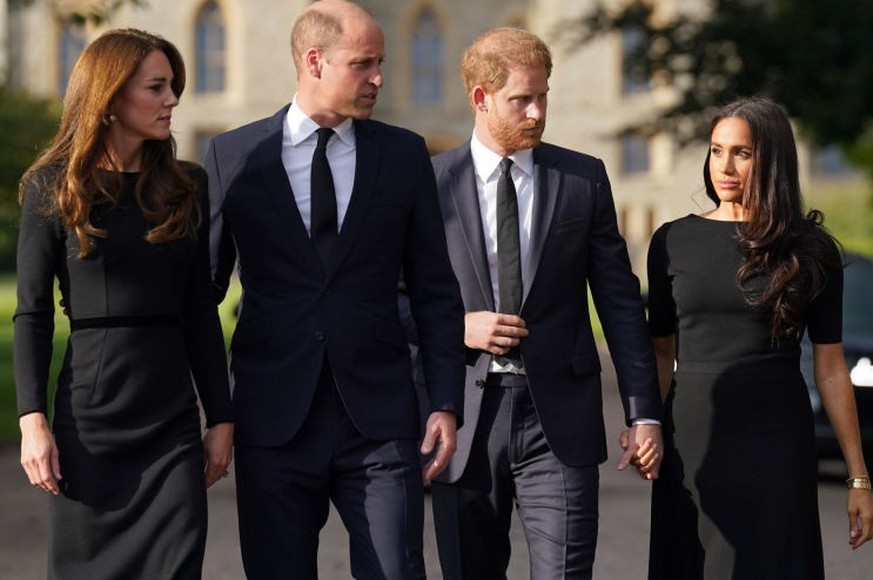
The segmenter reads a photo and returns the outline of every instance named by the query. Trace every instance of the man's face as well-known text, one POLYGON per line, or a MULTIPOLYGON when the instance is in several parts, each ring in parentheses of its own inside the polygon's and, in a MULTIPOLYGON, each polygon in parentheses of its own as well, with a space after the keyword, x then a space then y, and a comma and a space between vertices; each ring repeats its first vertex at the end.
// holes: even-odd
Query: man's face
POLYGON ((384 58, 384 37, 381 30, 375 22, 364 19, 349 19, 344 36, 337 45, 326 52, 321 59, 321 81, 319 85, 319 101, 323 110, 330 111, 333 115, 344 118, 365 119, 371 116, 377 100, 378 91, 383 82, 381 64, 384 58))
POLYGON ((496 92, 484 95, 486 109, 485 116, 487 131, 494 143, 506 154, 522 149, 532 148, 540 143, 546 120, 548 84, 548 76, 544 66, 517 66, 512 68, 504 86, 496 92))

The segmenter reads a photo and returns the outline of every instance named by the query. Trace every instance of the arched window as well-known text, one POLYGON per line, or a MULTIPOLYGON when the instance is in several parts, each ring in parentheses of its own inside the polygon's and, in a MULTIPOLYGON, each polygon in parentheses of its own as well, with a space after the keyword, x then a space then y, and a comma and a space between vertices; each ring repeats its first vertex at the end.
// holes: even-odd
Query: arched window
POLYGON ((196 21, 196 44, 195 49, 196 75, 195 90, 199 93, 221 92, 225 89, 226 81, 226 39, 225 28, 220 8, 215 1, 209 0, 202 7, 196 21))
POLYGON ((61 27, 58 49, 59 49, 58 60, 59 64, 58 69, 58 93, 62 96, 64 95, 73 69, 86 44, 86 38, 83 26, 73 20, 69 20, 61 27))
POLYGON ((411 98, 414 103, 423 104, 438 102, 442 96, 442 79, 444 52, 443 37, 434 12, 428 8, 420 13, 416 22, 412 38, 412 53, 411 98))

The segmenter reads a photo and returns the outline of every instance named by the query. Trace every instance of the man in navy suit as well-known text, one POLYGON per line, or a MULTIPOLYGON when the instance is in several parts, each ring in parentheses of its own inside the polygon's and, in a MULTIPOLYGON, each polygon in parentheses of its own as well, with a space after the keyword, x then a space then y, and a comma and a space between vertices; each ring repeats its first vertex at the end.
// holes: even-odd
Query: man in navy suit
POLYGON ((433 505, 441 565, 445 579, 487 580, 505 578, 510 554, 508 535, 512 505, 516 503, 530 551, 531 577, 537 580, 591 578, 597 536, 599 464, 606 459, 599 357, 589 318, 588 292, 590 288, 612 355, 630 434, 619 468, 634 464, 646 480, 656 478, 661 450, 660 418, 662 412, 652 348, 645 321, 638 280, 632 273, 625 243, 618 231, 612 194, 603 163, 596 158, 541 142, 546 115, 551 56, 545 44, 533 34, 505 27, 482 34, 463 54, 461 72, 475 117, 472 140, 433 159, 452 265, 460 283, 465 308, 466 380, 463 427, 458 431, 458 449, 449 466, 433 483, 433 505))
POLYGON ((431 166, 423 139, 411 132, 369 120, 382 83, 383 33, 372 17, 358 5, 342 0, 323 0, 307 6, 294 26, 291 41, 299 88, 291 104, 270 117, 218 136, 212 140, 205 164, 209 174, 214 282, 222 299, 236 259, 244 294, 230 351, 236 424, 236 469, 241 545, 246 574, 251 579, 316 578, 318 536, 333 502, 350 534, 351 574, 358 578, 422 579, 423 483, 442 471, 453 453, 463 396, 463 307, 448 257, 431 166), (417 330, 428 387, 429 412, 423 442, 418 449, 421 427, 405 335, 398 312, 398 280, 402 270, 417 330), (419 453, 433 456, 422 469, 419 453))

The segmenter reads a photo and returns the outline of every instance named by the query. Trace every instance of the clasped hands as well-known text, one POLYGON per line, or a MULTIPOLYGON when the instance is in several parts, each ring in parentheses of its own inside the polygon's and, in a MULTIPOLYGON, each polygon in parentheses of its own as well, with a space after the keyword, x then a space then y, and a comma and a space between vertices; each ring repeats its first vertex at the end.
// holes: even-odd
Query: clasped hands
POLYGON ((624 452, 618 464, 618 470, 624 470, 630 465, 634 465, 637 469, 641 478, 650 481, 657 479, 663 455, 663 445, 660 424, 637 424, 621 432, 619 442, 624 452))

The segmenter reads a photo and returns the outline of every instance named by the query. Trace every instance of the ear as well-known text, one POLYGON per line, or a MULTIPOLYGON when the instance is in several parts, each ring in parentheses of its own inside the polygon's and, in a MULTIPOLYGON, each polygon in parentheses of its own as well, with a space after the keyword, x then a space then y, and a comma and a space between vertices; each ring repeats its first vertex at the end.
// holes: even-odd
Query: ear
POLYGON ((316 78, 321 78, 322 61, 320 52, 316 47, 311 47, 304 52, 303 57, 305 68, 311 77, 316 78))
POLYGON ((482 112, 484 113, 488 111, 487 94, 482 86, 476 85, 471 92, 471 101, 474 109, 478 112, 482 112))

